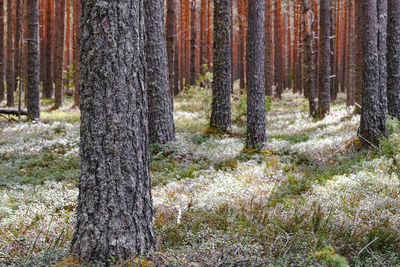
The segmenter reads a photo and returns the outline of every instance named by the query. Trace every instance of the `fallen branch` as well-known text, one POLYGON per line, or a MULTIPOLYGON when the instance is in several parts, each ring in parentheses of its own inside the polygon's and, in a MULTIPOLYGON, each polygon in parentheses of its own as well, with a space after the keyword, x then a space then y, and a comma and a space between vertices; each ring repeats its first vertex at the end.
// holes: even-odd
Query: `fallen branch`
MULTIPOLYGON (((0 114, 17 115, 19 114, 19 112, 18 108, 0 108, 0 114)), ((21 109, 20 114, 23 115, 27 115, 27 109, 21 109)))

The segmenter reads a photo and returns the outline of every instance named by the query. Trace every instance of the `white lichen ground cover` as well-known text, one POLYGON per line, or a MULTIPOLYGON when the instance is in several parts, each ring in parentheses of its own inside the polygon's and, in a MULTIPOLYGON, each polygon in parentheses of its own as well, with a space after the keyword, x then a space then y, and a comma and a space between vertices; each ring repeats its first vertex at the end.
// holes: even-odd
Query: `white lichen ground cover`
MULTIPOLYGON (((354 266, 397 266, 400 262, 400 181, 398 175, 398 155, 389 156, 378 151, 354 151, 349 141, 355 138, 360 118, 340 102, 324 120, 314 120, 308 116, 306 103, 300 95, 285 93, 281 102, 274 102, 267 118, 268 143, 263 153, 243 153, 243 124, 234 125, 233 129, 238 133, 227 136, 206 136, 199 132, 206 127, 210 93, 201 91, 195 96, 182 96, 175 100, 175 117, 177 129, 177 140, 169 145, 150 147, 152 158, 151 164, 155 218, 160 250, 151 257, 158 265, 186 266, 195 263, 206 266, 266 266, 271 263, 275 266, 325 265, 312 254, 330 245, 354 266)), ((72 178, 68 175, 78 162, 79 124, 56 121, 34 125, 0 122, 0 168, 5 174, 0 180, 0 266, 18 265, 45 266, 61 261, 68 253, 68 245, 73 233, 77 175, 72 178), (50 169, 48 179, 31 180, 26 177, 50 169), (41 164, 40 160, 59 161, 59 165, 41 164), (54 171, 61 167, 65 172, 54 171)))

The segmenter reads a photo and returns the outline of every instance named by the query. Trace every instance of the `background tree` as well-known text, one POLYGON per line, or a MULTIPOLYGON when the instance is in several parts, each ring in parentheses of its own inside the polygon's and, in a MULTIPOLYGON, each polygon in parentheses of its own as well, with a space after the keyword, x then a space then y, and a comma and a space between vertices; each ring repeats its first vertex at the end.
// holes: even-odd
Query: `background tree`
POLYGON ((230 35, 231 25, 230 4, 230 0, 214 0, 214 54, 213 65, 214 77, 212 86, 213 88, 212 107, 210 123, 211 128, 223 131, 228 131, 231 126, 231 70, 231 50, 230 35))
POLYGON ((28 26, 27 43, 28 55, 27 59, 28 93, 27 101, 28 119, 32 120, 40 119, 40 90, 39 85, 40 81, 39 70, 39 34, 38 19, 39 21, 38 12, 38 0, 29 0, 28 3, 29 4, 28 11, 28 26))
POLYGON ((147 64, 147 76, 146 74, 147 83, 148 103, 149 113, 148 117, 149 123, 149 137, 150 143, 158 143, 162 144, 171 141, 175 138, 175 134, 170 89, 168 70, 168 62, 167 58, 165 25, 164 12, 164 0, 144 0, 145 8, 146 41, 145 48, 147 64))
POLYGON ((176 89, 174 88, 175 84, 175 67, 174 65, 178 63, 174 61, 175 57, 175 46, 174 42, 175 38, 175 1, 173 0, 167 0, 167 8, 166 31, 167 52, 168 60, 168 64, 169 82, 171 90, 170 94, 172 102, 173 102, 173 96, 176 89))
POLYGON ((383 29, 379 24, 379 16, 385 16, 378 7, 382 3, 378 3, 386 0, 365 0, 362 4, 362 19, 364 27, 362 34, 363 56, 363 89, 361 119, 359 133, 360 138, 363 140, 366 146, 377 145, 382 136, 386 136, 386 112, 385 108, 386 104, 386 99, 383 97, 385 89, 381 87, 381 64, 383 61, 379 59, 383 54, 380 44, 379 31, 383 29))
POLYGON ((56 28, 57 26, 55 37, 55 68, 54 72, 55 78, 54 77, 55 83, 55 108, 61 107, 63 103, 63 83, 64 61, 64 30, 65 26, 64 22, 65 14, 65 0, 56 1, 56 28))
POLYGON ((80 73, 80 64, 79 43, 80 31, 79 20, 81 13, 81 1, 79 0, 72 0, 74 1, 73 6, 74 17, 73 22, 73 27, 74 31, 73 38, 73 58, 74 72, 74 76, 73 74, 75 92, 74 93, 74 106, 79 107, 80 101, 79 89, 80 73))
POLYGON ((282 0, 275 0, 274 11, 274 65, 275 63, 274 70, 274 83, 276 87, 276 94, 280 100, 284 88, 283 87, 282 63, 282 17, 281 13, 282 7, 282 0))
POLYGON ((81 81, 80 85, 81 107, 81 173, 80 178, 76 228, 71 246, 73 254, 88 262, 105 261, 112 258, 117 261, 129 259, 140 253, 144 255, 155 248, 155 237, 153 225, 152 201, 150 189, 146 91, 144 86, 145 68, 144 39, 143 0, 125 0, 123 1, 82 1, 81 81))
POLYGON ((330 111, 330 61, 331 57, 330 40, 330 29, 331 27, 330 22, 331 18, 330 13, 330 0, 320 0, 320 24, 319 47, 320 50, 319 55, 320 59, 319 60, 319 98, 318 97, 319 103, 318 112, 320 116, 323 116, 330 111))
POLYGON ((0 100, 1 102, 4 98, 5 89, 4 82, 4 56, 4 0, 0 0, 0 100))
POLYGON ((261 148, 266 141, 266 126, 265 103, 265 73, 264 69, 265 63, 265 0, 250 0, 248 4, 248 38, 247 61, 247 81, 248 85, 247 100, 247 126, 246 147, 249 149, 261 148))
POLYGON ((14 106, 14 97, 15 79, 15 75, 14 62, 15 56, 14 35, 13 37, 14 31, 14 19, 15 17, 14 0, 8 0, 7 3, 7 75, 6 79, 7 85, 7 106, 14 106))
POLYGON ((265 52, 265 91, 268 96, 272 96, 273 92, 273 36, 273 7, 272 0, 266 0, 266 24, 265 22, 266 28, 266 42, 265 47, 266 45, 265 52))
POLYGON ((315 96, 316 92, 315 87, 315 82, 313 52, 313 47, 314 33, 312 27, 312 22, 314 18, 314 14, 310 7, 310 0, 302 0, 303 14, 303 19, 304 41, 304 45, 305 49, 304 56, 304 65, 305 87, 304 85, 305 96, 308 98, 310 115, 315 116, 317 111, 316 107, 315 96))
POLYGON ((52 61, 53 47, 52 43, 53 37, 52 16, 53 4, 52 0, 46 0, 46 25, 45 29, 46 29, 47 42, 45 43, 46 51, 45 61, 41 63, 46 65, 45 66, 46 78, 43 87, 43 97, 47 98, 51 98, 53 94, 53 71, 52 73, 53 66, 52 61))
POLYGON ((387 97, 388 99, 388 114, 397 118, 400 122, 400 1, 393 1, 389 0, 388 3, 388 63, 388 82, 387 87, 388 93, 387 97))

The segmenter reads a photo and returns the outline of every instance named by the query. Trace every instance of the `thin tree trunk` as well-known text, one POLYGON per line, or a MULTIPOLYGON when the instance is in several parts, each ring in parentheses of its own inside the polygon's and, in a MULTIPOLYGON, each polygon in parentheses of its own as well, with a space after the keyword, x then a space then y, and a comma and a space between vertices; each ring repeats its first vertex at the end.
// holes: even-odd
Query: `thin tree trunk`
POLYGON ((63 82, 64 60, 64 30, 65 26, 64 22, 65 14, 65 0, 60 0, 55 2, 57 3, 56 7, 56 20, 57 20, 56 24, 57 26, 55 40, 56 44, 55 51, 55 108, 60 108, 63 104, 63 82))
POLYGON ((314 34, 312 26, 313 14, 312 9, 311 11, 309 0, 303 0, 303 19, 304 37, 305 53, 304 57, 305 79, 305 95, 309 101, 309 110, 311 116, 315 116, 317 111, 316 109, 315 94, 315 82, 313 52, 313 44, 314 34))
POLYGON ((248 4, 248 38, 247 61, 247 80, 248 84, 247 101, 247 126, 246 147, 249 149, 258 149, 263 147, 266 141, 266 125, 265 102, 265 72, 264 68, 265 62, 265 0, 250 0, 248 4))
POLYGON ((231 91, 231 52, 230 33, 231 27, 230 4, 230 0, 214 0, 214 63, 213 70, 214 68, 213 90, 212 109, 210 123, 210 128, 216 129, 222 131, 229 131, 231 126, 231 105, 230 101, 231 91))
POLYGON ((145 48, 147 65, 147 73, 146 78, 148 98, 148 106, 149 112, 148 116, 149 126, 149 139, 150 143, 158 143, 163 144, 175 139, 174 120, 173 121, 171 94, 168 71, 167 47, 166 40, 164 12, 164 0, 144 0, 145 8, 146 42, 145 48))
POLYGON ((74 15, 73 20, 73 27, 74 31, 73 38, 73 55, 74 73, 73 77, 74 87, 74 106, 79 107, 80 103, 79 87, 80 75, 80 67, 81 69, 80 63, 79 42, 80 32, 80 28, 79 24, 81 12, 81 0, 72 0, 74 1, 73 6, 73 11, 74 15))
POLYGON ((155 234, 153 224, 152 200, 150 188, 146 91, 144 83, 146 64, 144 49, 144 8, 142 0, 127 0, 122 3, 117 1, 82 1, 81 74, 80 92, 81 98, 81 170, 77 211, 77 222, 71 248, 73 254, 87 262, 105 262, 110 259, 121 261, 131 259, 139 254, 147 254, 155 249, 155 234))
POLYGON ((390 116, 396 117, 400 122, 400 1, 389 0, 388 3, 388 69, 388 112, 390 116))
POLYGON ((281 96, 283 91, 283 87, 282 64, 282 25, 281 6, 282 8, 281 0, 277 0, 275 1, 274 12, 274 43, 275 51, 274 65, 275 63, 274 70, 275 74, 274 75, 274 81, 276 88, 276 93, 279 99, 281 96))
POLYGON ((6 78, 7 84, 7 106, 11 107, 14 106, 14 98, 15 78, 15 72, 14 65, 15 55, 14 36, 13 38, 14 30, 14 0, 8 0, 7 3, 7 80, 6 78))
POLYGON ((245 89, 245 69, 244 65, 245 55, 245 25, 244 27, 245 22, 244 9, 245 11, 243 0, 239 0, 238 3, 239 21, 239 33, 240 37, 239 48, 239 54, 238 58, 239 64, 239 73, 240 85, 240 89, 243 90, 245 89))
POLYGON ((4 79, 4 72, 5 68, 4 63, 4 0, 0 0, 0 101, 3 101, 4 99, 5 88, 4 79))
POLYGON ((320 0, 320 24, 319 47, 319 83, 319 99, 318 97, 319 105, 318 110, 319 116, 323 116, 330 111, 330 79, 329 81, 330 73, 330 18, 331 20, 330 11, 330 0, 320 0))
POLYGON ((52 60, 53 49, 52 42, 53 44, 52 27, 52 13, 53 7, 52 0, 47 0, 46 17, 47 20, 46 25, 46 31, 47 41, 45 44, 46 47, 45 62, 44 61, 45 66, 46 78, 43 85, 43 97, 46 98, 52 98, 53 94, 53 78, 52 71, 53 67, 52 60))
POLYGON ((204 76, 204 65, 207 61, 207 10, 207 0, 201 0, 201 8, 200 17, 201 21, 200 22, 200 32, 201 30, 200 37, 200 64, 201 72, 204 76))
POLYGON ((39 27, 38 4, 38 0, 28 0, 28 29, 27 48, 28 52, 27 63, 28 88, 27 107, 28 115, 28 119, 33 120, 40 119, 40 87, 39 89, 40 77, 39 73, 40 69, 39 61, 40 63, 39 52, 39 27))
POLYGON ((21 80, 21 65, 22 43, 22 21, 23 11, 22 0, 16 0, 16 16, 15 21, 16 19, 15 38, 14 40, 15 44, 15 58, 14 62, 15 72, 15 86, 14 91, 16 91, 20 84, 21 80))
MULTIPOLYGON (((362 97, 362 90, 363 86, 362 81, 362 60, 363 62, 362 53, 362 27, 363 29, 362 20, 362 3, 363 2, 355 0, 355 14, 356 18, 355 25, 355 103, 359 105, 361 105, 362 97)), ((356 107, 356 108, 358 110, 358 114, 361 110, 356 107)))
MULTIPOLYGON (((175 85, 174 80, 175 75, 174 72, 175 70, 174 65, 177 64, 174 60, 175 54, 174 38, 175 36, 175 5, 174 0, 167 0, 167 7, 166 30, 166 36, 167 48, 168 64, 169 78, 169 82, 171 90, 170 92, 172 104, 173 102, 173 93, 175 92, 174 85, 175 85)), ((173 108, 173 103, 172 106, 173 108)))
POLYGON ((191 6, 190 27, 190 85, 195 85, 196 81, 196 1, 191 1, 191 6))
POLYGON ((273 32, 272 34, 273 26, 273 10, 272 0, 266 0, 266 39, 265 62, 265 89, 266 95, 272 97, 273 93, 273 46, 272 48, 273 40, 273 32))

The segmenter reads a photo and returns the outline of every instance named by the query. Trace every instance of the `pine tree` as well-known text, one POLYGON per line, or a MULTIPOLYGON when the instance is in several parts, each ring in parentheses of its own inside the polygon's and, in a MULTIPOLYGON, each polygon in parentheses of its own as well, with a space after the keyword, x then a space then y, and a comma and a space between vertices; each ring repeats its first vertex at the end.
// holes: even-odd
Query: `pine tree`
POLYGON ((264 69, 265 63, 265 0, 249 0, 248 7, 248 38, 247 61, 247 81, 248 85, 247 100, 247 126, 246 147, 249 149, 258 149, 263 147, 266 141, 266 126, 265 103, 265 73, 264 69))
POLYGON ((150 143, 165 143, 173 140, 175 137, 174 123, 172 111, 172 105, 168 72, 168 66, 165 25, 164 12, 164 0, 144 0, 145 8, 146 42, 145 48, 147 64, 147 73, 146 77, 148 98, 149 115, 148 119, 149 123, 149 135, 150 143))
POLYGON ((81 81, 80 85, 81 107, 81 173, 80 177, 76 227, 71 246, 72 253, 86 262, 105 261, 112 259, 117 261, 130 259, 139 254, 145 254, 155 249, 155 236, 153 224, 152 200, 150 189, 146 91, 144 84, 146 61, 144 51, 144 9, 143 0, 125 0, 123 1, 82 1, 81 48, 81 81))
POLYGON ((213 69, 214 71, 213 88, 212 107, 210 123, 210 127, 222 131, 228 131, 231 126, 231 66, 231 52, 230 33, 231 27, 230 4, 230 0, 214 0, 214 56, 213 63, 214 61, 213 69))

